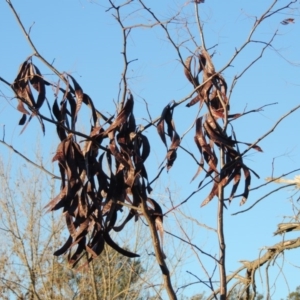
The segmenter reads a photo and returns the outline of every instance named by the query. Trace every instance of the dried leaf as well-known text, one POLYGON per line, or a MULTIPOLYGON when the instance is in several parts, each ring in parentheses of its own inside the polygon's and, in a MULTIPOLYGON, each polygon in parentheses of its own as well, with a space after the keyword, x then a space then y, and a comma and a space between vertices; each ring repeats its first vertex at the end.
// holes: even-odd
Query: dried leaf
POLYGON ((208 52, 204 49, 202 49, 201 53, 203 57, 204 60, 205 58, 205 66, 204 70, 205 72, 204 77, 208 78, 214 74, 215 74, 215 69, 211 59, 211 57, 208 52))
POLYGON ((193 56, 188 56, 186 60, 185 59, 184 68, 184 73, 188 80, 193 84, 194 84, 194 79, 191 73, 191 63, 193 56))
POLYGON ((76 266, 82 256, 80 255, 84 252, 85 248, 85 242, 86 238, 84 237, 79 242, 76 250, 71 257, 68 258, 68 262, 72 267, 73 269, 76 266))
POLYGON ((103 238, 102 233, 101 231, 98 231, 96 235, 93 238, 90 244, 91 248, 98 257, 104 249, 104 246, 105 242, 103 238))
POLYGON ((176 151, 180 144, 180 138, 176 131, 174 131, 174 135, 173 138, 172 143, 169 150, 168 149, 167 158, 167 170, 169 170, 172 166, 177 156, 177 155, 176 151))
MULTIPOLYGON (((251 148, 256 150, 260 152, 263 152, 263 150, 261 149, 262 148, 257 145, 253 145, 251 148)), ((248 146, 251 146, 253 144, 249 143, 242 143, 245 144, 248 146)))
POLYGON ((98 118, 97 115, 97 111, 94 106, 92 99, 86 94, 83 94, 83 101, 89 108, 90 106, 91 112, 92 110, 92 115, 94 123, 94 126, 96 126, 98 118))
POLYGON ((218 184, 215 180, 212 188, 211 191, 205 200, 202 202, 201 207, 205 206, 206 204, 212 200, 214 196, 218 195, 218 191, 219 189, 218 184))
POLYGON ((210 175, 213 171, 217 173, 218 173, 217 166, 218 160, 213 150, 209 144, 207 144, 205 137, 202 130, 202 117, 199 117, 196 121, 196 134, 194 138, 196 145, 197 145, 200 152, 203 156, 203 158, 201 157, 200 163, 200 167, 195 175, 192 180, 196 178, 197 174, 198 175, 202 168, 201 165, 201 161, 203 165, 203 159, 204 157, 206 163, 209 165, 209 169, 207 172, 206 177, 210 176, 210 175))
POLYGON ((46 92, 45 83, 39 70, 35 65, 31 64, 30 65, 30 82, 34 88, 38 92, 38 96, 35 108, 38 109, 41 107, 44 102, 46 96, 46 92))
MULTIPOLYGON (((134 209, 130 209, 130 210, 126 218, 125 219, 119 226, 116 226, 112 229, 117 232, 121 231, 125 226, 133 217, 138 215, 137 211, 134 209)), ((126 199, 132 206, 137 207, 141 204, 140 199, 133 191, 133 201, 131 202, 127 195, 126 199)))
POLYGON ((186 106, 187 107, 188 107, 192 106, 200 101, 200 105, 202 103, 204 99, 203 98, 200 92, 199 94, 192 99, 186 106))
POLYGON ((173 135, 173 131, 175 131, 175 125, 172 118, 173 106, 172 108, 173 101, 170 103, 163 109, 160 120, 159 121, 157 124, 157 129, 158 133, 166 147, 167 148, 166 138, 165 135, 164 122, 166 122, 168 127, 167 132, 168 130, 168 134, 172 140, 173 135))
POLYGON ((130 169, 130 165, 129 161, 124 158, 124 157, 120 152, 116 144, 114 139, 113 139, 110 141, 109 148, 111 152, 119 163, 123 165, 125 168, 130 169))
POLYGON ((293 18, 288 18, 282 21, 281 22, 282 25, 287 25, 293 23, 295 23, 293 18))
POLYGON ((87 230, 89 223, 89 218, 86 219, 82 222, 80 223, 78 229, 77 227, 76 236, 74 237, 74 241, 80 240, 79 239, 87 234, 87 230))
POLYGON ((243 205, 247 200, 249 193, 250 185, 251 181, 251 177, 250 170, 245 166, 242 167, 244 173, 245 179, 245 186, 242 201, 241 199, 240 205, 243 205))
POLYGON ((24 104, 19 98, 18 103, 17 110, 24 114, 30 115, 30 113, 25 109, 24 104))
POLYGON ((117 116, 113 123, 110 125, 108 129, 103 132, 103 136, 107 135, 110 132, 116 129, 116 128, 120 128, 126 121, 129 117, 133 110, 134 102, 132 94, 129 94, 129 96, 123 108, 117 116))
POLYGON ((82 88, 80 86, 76 80, 70 75, 68 75, 72 80, 74 87, 76 99, 76 110, 74 115, 74 119, 76 118, 79 111, 81 107, 83 100, 84 96, 82 88))
MULTIPOLYGON (((147 198, 147 202, 151 204, 153 208, 153 211, 150 212, 151 215, 154 220, 155 225, 156 229, 159 233, 160 237, 160 241, 161 251, 165 260, 166 256, 164 253, 163 248, 163 238, 164 234, 163 223, 163 215, 161 207, 156 201, 150 198, 147 198)), ((149 207, 148 208, 149 210, 149 207)))
POLYGON ((241 174, 241 169, 240 167, 236 167, 234 172, 232 174, 228 181, 232 181, 231 180, 232 177, 234 182, 232 189, 229 199, 229 202, 231 202, 234 196, 240 182, 241 174))
POLYGON ((71 234, 68 239, 62 247, 53 253, 54 256, 59 256, 63 254, 69 249, 72 244, 72 239, 71 234))
POLYGON ((59 125, 61 124, 63 125, 65 120, 66 110, 66 102, 64 101, 62 102, 61 107, 62 108, 59 108, 57 103, 57 99, 56 98, 53 104, 52 111, 58 122, 59 123, 56 128, 57 132, 58 135, 61 141, 65 140, 67 137, 66 131, 59 125))
POLYGON ((233 149, 232 147, 234 146, 236 142, 231 139, 231 138, 227 136, 218 129, 219 128, 214 129, 211 125, 208 119, 204 122, 203 126, 206 132, 206 133, 210 139, 212 141, 217 145, 220 147, 224 147, 223 146, 229 149, 233 149))
POLYGON ((67 186, 65 186, 58 195, 54 198, 44 207, 46 209, 47 207, 47 211, 45 212, 48 212, 59 209, 63 207, 64 207, 65 203, 66 196, 67 192, 67 186))
POLYGON ((104 232, 103 235, 105 242, 111 247, 118 252, 123 255, 131 258, 138 257, 139 257, 139 255, 128 251, 124 249, 119 246, 111 239, 110 235, 106 232, 104 232))
POLYGON ((145 161, 148 157, 150 153, 150 148, 151 150, 150 144, 147 137, 144 135, 140 134, 139 137, 140 137, 142 142, 141 144, 142 148, 142 152, 141 157, 143 161, 144 163, 145 161))
POLYGON ((25 115, 24 113, 19 121, 19 125, 24 125, 25 123, 27 118, 26 117, 26 113, 25 115))
POLYGON ((162 119, 158 122, 157 126, 157 130, 160 137, 164 144, 165 144, 165 145, 167 149, 166 137, 165 139, 164 124, 164 120, 162 119))
POLYGON ((74 226, 73 217, 67 212, 66 211, 65 215, 67 227, 69 231, 69 232, 73 239, 76 237, 76 227, 74 226))

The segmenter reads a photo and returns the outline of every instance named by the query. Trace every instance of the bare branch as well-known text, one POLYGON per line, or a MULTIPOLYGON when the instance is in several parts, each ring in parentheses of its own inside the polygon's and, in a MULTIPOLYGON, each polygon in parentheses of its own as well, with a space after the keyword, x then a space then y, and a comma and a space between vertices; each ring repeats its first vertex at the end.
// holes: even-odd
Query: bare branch
POLYGON ((60 179, 62 178, 54 174, 46 169, 41 165, 36 163, 29 159, 24 155, 17 150, 11 145, 7 144, 4 140, 0 140, 0 143, 4 145, 14 152, 15 153, 21 157, 26 161, 31 164, 37 168, 41 170, 52 177, 54 179, 62 180, 60 179))

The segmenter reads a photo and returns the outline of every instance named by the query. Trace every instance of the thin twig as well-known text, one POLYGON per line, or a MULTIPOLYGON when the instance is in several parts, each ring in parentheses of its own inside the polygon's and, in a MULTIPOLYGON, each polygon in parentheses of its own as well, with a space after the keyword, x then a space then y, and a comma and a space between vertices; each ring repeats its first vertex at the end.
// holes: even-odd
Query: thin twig
POLYGON ((251 209, 257 204, 265 198, 278 191, 284 188, 291 187, 289 186, 294 186, 294 184, 287 184, 289 185, 285 185, 278 188, 268 193, 261 197, 257 200, 249 207, 247 209, 236 212, 231 215, 237 215, 241 213, 243 213, 250 210, 251 209))
POLYGON ((37 57, 51 70, 66 84, 67 84, 65 77, 55 68, 54 68, 52 64, 51 64, 42 56, 39 53, 31 39, 29 34, 24 27, 24 26, 11 1, 10 0, 6 0, 6 1, 11 9, 16 19, 18 24, 21 28, 23 33, 28 41, 29 45, 30 45, 34 52, 34 54, 33 55, 37 57))
POLYGON ((199 9, 200 5, 197 4, 195 0, 195 2, 194 5, 196 17, 196 21, 198 26, 198 28, 200 35, 202 46, 205 51, 206 51, 205 38, 204 39, 203 24, 202 26, 201 21, 199 13, 199 9))
POLYGON ((62 178, 54 174, 46 169, 41 165, 37 164, 31 160, 29 159, 24 155, 17 150, 11 145, 7 144, 5 141, 1 140, 0 139, 0 143, 4 145, 14 152, 15 153, 21 157, 29 163, 38 168, 44 172, 49 175, 54 179, 62 180, 60 179, 62 178))
MULTIPOLYGON (((227 295, 226 269, 225 263, 226 261, 226 248, 224 230, 224 212, 223 214, 224 206, 224 186, 221 184, 222 176, 220 176, 220 182, 218 186, 219 188, 218 199, 217 222, 217 228, 219 247, 219 261, 220 283, 220 300, 225 300, 227 295)), ((225 154, 223 148, 221 148, 220 151, 220 171, 223 169, 224 165, 225 158, 225 154)))

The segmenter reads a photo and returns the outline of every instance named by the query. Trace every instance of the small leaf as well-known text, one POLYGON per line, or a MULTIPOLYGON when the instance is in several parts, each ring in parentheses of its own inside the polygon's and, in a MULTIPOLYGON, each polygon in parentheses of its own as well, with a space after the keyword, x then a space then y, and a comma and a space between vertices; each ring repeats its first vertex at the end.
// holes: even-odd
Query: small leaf
POLYGON ((212 188, 211 191, 204 201, 202 202, 201 207, 205 206, 208 203, 214 198, 214 196, 218 195, 218 189, 219 191, 218 184, 215 180, 212 188))
POLYGON ((251 177, 250 170, 245 166, 243 166, 243 170, 245 178, 245 186, 242 201, 241 199, 240 205, 243 205, 247 200, 249 193, 250 185, 251 181, 251 177))
POLYGON ((281 22, 282 25, 287 25, 293 23, 295 23, 293 18, 288 18, 282 21, 281 22))
POLYGON ((71 234, 68 239, 62 247, 53 253, 54 256, 59 256, 63 254, 69 249, 72 244, 72 239, 71 234))
POLYGON ((39 70, 35 65, 31 64, 30 65, 30 82, 34 88, 34 89, 38 91, 38 96, 35 108, 38 109, 41 107, 45 99, 46 95, 45 83, 39 70))
POLYGON ((161 117, 158 123, 157 124, 157 130, 160 137, 167 149, 166 137, 165 136, 164 122, 166 122, 168 127, 167 131, 172 141, 173 133, 174 129, 175 131, 175 125, 172 118, 172 113, 173 109, 172 107, 173 101, 170 103, 165 107, 164 108, 162 112, 161 117))
POLYGON ((17 110, 24 114, 25 114, 29 115, 30 113, 25 109, 24 104, 21 100, 18 100, 18 103, 17 110))
POLYGON ((76 110, 74 115, 74 119, 76 118, 79 111, 81 107, 83 100, 84 96, 82 88, 80 86, 76 80, 71 75, 67 75, 72 79, 75 91, 76 101, 77 99, 76 106, 76 110))
POLYGON ((201 94, 200 93, 192 99, 187 105, 186 103, 186 107, 188 107, 192 106, 200 101, 200 105, 202 103, 204 99, 203 98, 201 94))
POLYGON ((91 112, 92 110, 92 115, 94 123, 94 126, 96 126, 97 121, 98 117, 97 116, 97 112, 95 108, 92 100, 87 94, 83 94, 83 101, 89 108, 90 106, 91 112))
POLYGON ((65 214, 65 215, 67 227, 71 236, 74 238, 76 237, 76 229, 74 225, 73 218, 67 211, 65 214))
POLYGON ((21 119, 19 121, 19 125, 24 125, 26 121, 26 114, 23 114, 21 119))
POLYGON ((129 94, 129 96, 123 108, 117 116, 113 123, 110 125, 108 129, 103 132, 103 136, 104 136, 113 131, 117 128, 124 124, 126 122, 133 110, 134 102, 132 94, 129 94))
POLYGON ((180 138, 176 131, 175 130, 173 138, 172 143, 169 150, 168 149, 167 158, 167 170, 169 170, 172 166, 177 156, 177 155, 176 151, 180 144, 180 138))
POLYGON ((77 248, 74 254, 70 257, 69 256, 68 262, 72 267, 73 268, 75 267, 81 258, 82 257, 81 255, 82 253, 85 249, 85 236, 78 244, 77 248))
POLYGON ((188 56, 186 60, 185 59, 184 68, 184 73, 188 80, 193 84, 194 84, 194 79, 191 73, 191 63, 193 56, 188 56))
MULTIPOLYGON (((241 169, 240 167, 236 167, 234 172, 233 172, 231 176, 233 179, 234 184, 233 185, 231 193, 229 198, 229 202, 231 202, 234 196, 240 182, 241 174, 241 169)), ((228 181, 231 181, 231 179, 230 177, 228 181)))
MULTIPOLYGON (((256 150, 260 152, 263 152, 263 150, 261 149, 262 148, 257 145, 253 145, 251 148, 256 150)), ((247 146, 251 146, 253 144, 249 143, 243 143, 247 145, 247 146)))

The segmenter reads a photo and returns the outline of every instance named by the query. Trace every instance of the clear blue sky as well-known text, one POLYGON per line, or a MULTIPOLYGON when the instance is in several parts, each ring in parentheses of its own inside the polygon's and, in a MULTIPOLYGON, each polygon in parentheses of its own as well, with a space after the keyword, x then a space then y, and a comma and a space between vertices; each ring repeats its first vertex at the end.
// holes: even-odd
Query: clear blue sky
MULTIPOLYGON (((30 36, 40 53, 60 71, 69 73, 76 78, 86 93, 92 98, 97 109, 107 114, 113 114, 123 68, 121 31, 111 11, 105 12, 108 7, 108 1, 74 1, 60 0, 44 1, 12 1, 26 29, 31 28, 30 36)), ((296 65, 300 63, 300 47, 299 38, 300 26, 299 11, 288 10, 266 20, 253 39, 266 42, 277 29, 278 35, 272 44, 277 51, 268 49, 263 56, 240 80, 234 90, 230 104, 232 114, 258 108, 263 105, 275 102, 279 104, 267 107, 261 112, 247 115, 233 123, 238 140, 252 143, 272 127, 280 116, 299 104, 300 70, 296 65), (294 14, 295 23, 285 26, 279 23, 287 18, 294 14)), ((192 86, 185 78, 177 54, 160 27, 150 28, 134 28, 128 41, 128 60, 138 59, 129 65, 128 76, 129 87, 135 98, 135 115, 137 123, 145 124, 148 117, 143 99, 147 101, 152 118, 158 117, 164 106, 172 100, 179 101, 192 91, 192 86)), ((286 189, 272 195, 262 201, 248 212, 234 216, 230 215, 240 210, 239 199, 235 199, 225 212, 225 228, 227 251, 227 268, 228 274, 240 266, 239 260, 251 260, 257 258, 262 248, 279 242, 282 237, 272 237, 278 223, 284 221, 284 217, 293 215, 289 198, 296 192, 286 189)), ((213 60, 217 70, 221 69, 247 38, 255 19, 270 5, 272 1, 224 1, 208 0, 200 6, 207 47, 216 45, 213 60)), ((262 184, 265 178, 273 174, 277 176, 300 167, 299 138, 300 109, 281 123, 274 133, 259 143, 264 153, 250 151, 243 161, 259 175, 261 179, 252 178, 252 188, 262 184)), ((11 83, 15 77, 19 66, 32 52, 5 0, 0 0, 0 36, 1 40, 0 75, 11 83)), ((171 188, 174 204, 179 203, 195 190, 203 174, 190 184, 197 167, 189 156, 179 149, 177 160, 168 175, 165 171, 155 186, 153 198, 163 198, 166 210, 171 207, 166 190, 171 188)), ((25 132, 20 136, 18 122, 21 114, 15 109, 17 102, 6 99, 2 95, 11 95, 9 88, 0 83, 0 136, 5 123, 5 140, 19 149, 23 148, 34 158, 35 138, 41 134, 36 120, 32 120, 25 132)), ((186 31, 182 29, 182 19, 187 18, 194 23, 193 4, 179 0, 146 1, 160 19, 166 19, 182 8, 182 13, 170 28, 171 35, 178 44, 188 38, 186 31)), ((209 192, 205 189, 189 200, 182 209, 200 222, 216 228, 216 199, 201 209, 200 204, 209 192)), ((250 61, 258 55, 261 44, 253 44, 222 74, 230 85, 234 76, 240 73, 250 61)), ((153 179, 165 155, 165 150, 154 128, 147 131, 152 141, 152 155, 148 159, 149 177, 153 179)), ((191 125, 197 114, 197 106, 188 108, 183 105, 175 109, 174 118, 178 133, 182 135, 191 125)), ((214 255, 218 250, 215 236, 202 228, 193 227, 193 242, 214 255)), ((299 263, 299 248, 285 255, 284 269, 291 291, 299 284, 299 268, 291 267, 288 262, 299 263)), ((48 148, 56 142, 54 125, 46 125, 46 137, 41 139, 44 146, 43 154, 46 164, 51 161, 53 154, 48 148)), ((279 274, 273 299, 279 299, 288 295, 288 289, 276 263, 272 268, 272 281, 279 274)), ((128 27, 137 23, 147 23, 151 18, 146 12, 134 10, 138 5, 133 3, 132 13, 124 21, 128 27)), ((263 195, 278 187, 274 184, 252 192, 247 202, 241 209, 247 208, 263 195)), ((205 281, 205 277, 198 263, 191 258, 180 275, 189 278, 185 271, 189 270, 205 281)), ((194 153, 196 157, 200 156, 193 142, 194 128, 182 141, 183 146, 194 153)), ((78 128, 89 129, 87 109, 83 109, 78 128)), ((196 49, 189 41, 181 47, 183 58, 196 49)), ((165 219, 166 228, 180 234, 171 217, 165 219)), ((57 79, 35 58, 36 63, 49 80, 57 79)), ((199 45, 200 41, 196 24, 190 24, 191 31, 199 45)), ((203 289, 198 286, 188 288, 185 294, 191 295, 203 289)), ((285 238, 293 238, 295 234, 288 234, 285 238)), ((264 292, 265 283, 258 291, 264 292)), ((1 145, 0 153, 6 154, 1 145)), ((280 1, 281 6, 289 2, 280 1)), ((288 176, 293 178, 298 173, 288 176)), ((230 186, 225 194, 230 193, 230 186)), ((53 99, 50 91, 48 97, 53 99)), ((42 112, 47 113, 46 106, 42 112)))

